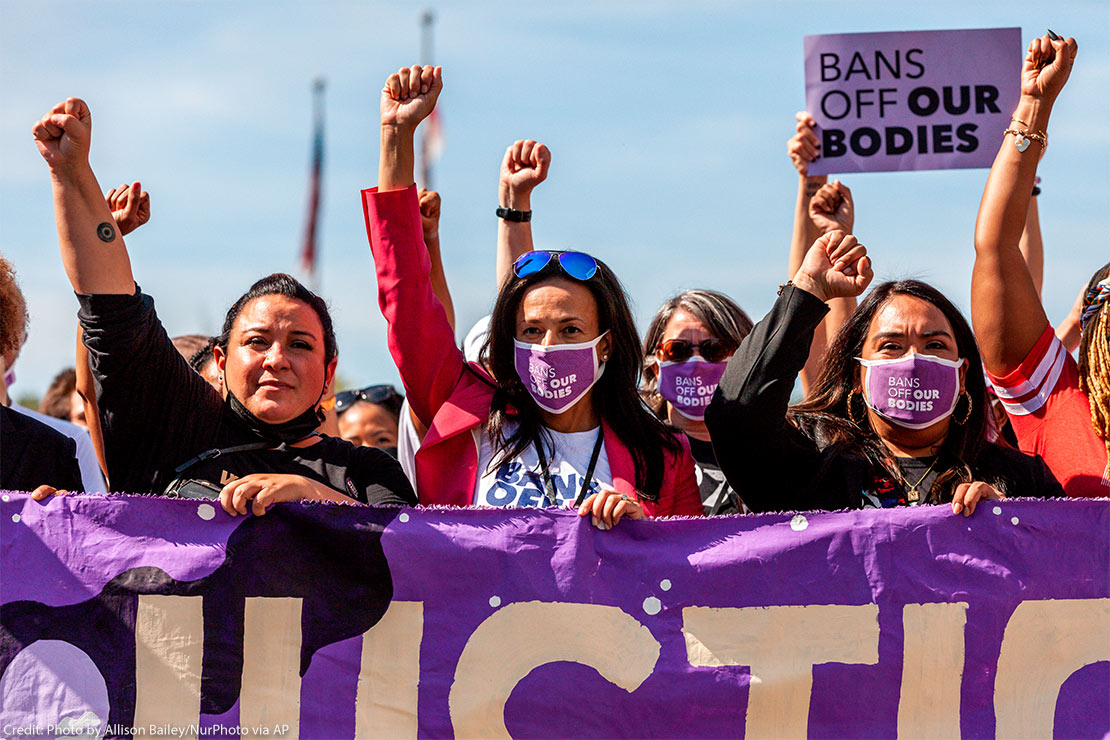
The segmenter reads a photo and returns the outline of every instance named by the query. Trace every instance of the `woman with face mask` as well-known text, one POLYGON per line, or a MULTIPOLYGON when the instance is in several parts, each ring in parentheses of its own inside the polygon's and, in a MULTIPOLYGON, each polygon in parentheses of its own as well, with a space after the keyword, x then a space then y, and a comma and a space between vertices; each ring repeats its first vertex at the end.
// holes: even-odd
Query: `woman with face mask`
POLYGON ((401 374, 412 409, 429 429, 416 456, 416 483, 422 504, 552 507, 573 506, 604 530, 627 518, 702 513, 692 461, 685 443, 643 407, 636 389, 641 364, 639 339, 621 285, 604 263, 580 252, 529 252, 516 260, 497 297, 481 364, 465 363, 442 309, 432 291, 415 190, 413 140, 416 127, 432 111, 442 87, 440 68, 413 66, 389 77, 381 97, 381 151, 378 188, 364 191, 364 208, 379 287, 379 301, 389 325, 389 346, 401 374))
POLYGON ((740 514, 744 508, 734 489, 726 481, 716 458, 704 420, 705 412, 729 359, 752 328, 752 321, 736 303, 722 293, 709 290, 689 290, 663 303, 649 327, 644 341, 644 371, 641 391, 649 408, 659 417, 686 434, 694 458, 700 495, 706 515, 740 514))
POLYGON ((33 137, 50 169, 62 259, 80 303, 79 317, 97 391, 108 472, 113 490, 134 493, 168 493, 218 499, 229 514, 263 513, 270 504, 293 500, 358 501, 375 504, 414 504, 415 495, 396 462, 381 450, 359 447, 314 432, 322 419, 320 404, 334 376, 338 353, 331 319, 324 301, 288 275, 275 274, 258 281, 229 309, 213 350, 223 394, 208 384, 175 349, 155 313, 153 300, 141 292, 133 278, 126 248, 88 162, 92 117, 84 101, 71 98, 55 106, 33 127, 33 137))
POLYGON ((827 312, 828 299, 859 296, 874 276, 865 249, 854 237, 835 230, 817 239, 791 282, 783 286, 771 312, 750 333, 730 361, 706 414, 706 422, 725 475, 752 511, 886 507, 950 502, 954 513, 972 514, 980 500, 1016 496, 1062 496, 1062 490, 1041 459, 987 441, 987 396, 977 348, 967 321, 943 295, 925 283, 909 280, 884 283, 873 289, 842 327, 828 349, 821 372, 805 403, 787 408, 797 374, 805 363, 813 331, 827 312))

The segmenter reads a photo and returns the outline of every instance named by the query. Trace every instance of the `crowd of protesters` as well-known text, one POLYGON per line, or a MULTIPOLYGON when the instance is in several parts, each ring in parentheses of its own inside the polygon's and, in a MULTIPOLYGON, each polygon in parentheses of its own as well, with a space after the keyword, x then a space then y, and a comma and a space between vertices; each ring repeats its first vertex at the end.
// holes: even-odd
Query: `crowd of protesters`
POLYGON ((79 303, 75 367, 57 375, 36 413, 12 404, 6 390, 29 324, 13 266, 0 257, 0 432, 0 489, 33 491, 36 500, 63 493, 115 491, 218 499, 229 515, 262 514, 275 502, 308 500, 385 505, 572 507, 602 530, 626 518, 942 504, 967 517, 984 498, 1110 496, 1110 264, 1101 266, 1079 294, 1073 313, 1054 330, 1039 299, 1044 258, 1036 207, 1037 167, 1046 146, 1050 113, 1076 58, 1076 41, 1044 37, 1031 42, 1023 64, 1019 102, 988 176, 975 231, 970 324, 947 296, 917 279, 872 285, 872 261, 855 231, 851 188, 807 173, 821 149, 812 117, 800 112, 787 151, 800 177, 786 279, 769 314, 756 324, 729 296, 710 290, 688 290, 662 304, 641 341, 620 279, 600 258, 583 252, 533 250, 530 195, 546 178, 552 154, 541 142, 520 139, 505 150, 499 185, 497 264, 491 312, 456 345, 454 311, 439 246, 440 195, 414 186, 414 132, 433 111, 444 83, 441 67, 413 66, 389 75, 382 93, 378 185, 363 191, 364 213, 390 351, 405 390, 382 384, 335 392, 338 349, 327 302, 284 273, 259 278, 228 310, 220 335, 170 338, 132 272, 123 236, 150 219, 150 199, 137 181, 103 193, 89 164, 92 113, 77 97, 55 105, 32 129, 50 173, 63 265, 79 303), (798 380, 805 398, 789 405, 798 380))

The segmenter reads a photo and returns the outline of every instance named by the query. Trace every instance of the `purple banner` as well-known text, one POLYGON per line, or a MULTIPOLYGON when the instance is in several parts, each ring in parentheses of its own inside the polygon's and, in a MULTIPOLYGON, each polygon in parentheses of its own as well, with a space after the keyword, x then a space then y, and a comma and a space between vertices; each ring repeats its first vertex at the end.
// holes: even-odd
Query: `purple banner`
POLYGON ((842 34, 806 36, 804 42, 807 109, 817 122, 822 145, 819 158, 809 165, 809 174, 990 167, 1019 96, 1020 74, 1023 52, 1020 28, 842 34))
POLYGON ((281 504, 262 517, 229 518, 209 501, 117 496, 64 496, 38 504, 22 493, 0 495, 0 736, 90 735, 487 738, 718 737, 1102 737, 1110 728, 1110 504, 1107 500, 986 502, 968 519, 946 507, 622 522, 607 532, 564 510, 407 509, 281 504))

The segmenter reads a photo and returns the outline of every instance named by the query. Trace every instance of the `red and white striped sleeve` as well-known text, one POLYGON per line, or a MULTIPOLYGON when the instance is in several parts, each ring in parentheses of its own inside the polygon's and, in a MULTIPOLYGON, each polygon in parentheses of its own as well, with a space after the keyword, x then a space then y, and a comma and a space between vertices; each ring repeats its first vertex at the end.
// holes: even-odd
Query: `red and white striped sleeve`
POLYGON ((988 376, 1008 414, 1019 416, 1033 414, 1043 409, 1059 383, 1067 361, 1071 359, 1063 345, 1057 337, 1051 325, 1047 325, 1044 332, 1020 366, 1006 376, 994 376, 988 372, 988 376))

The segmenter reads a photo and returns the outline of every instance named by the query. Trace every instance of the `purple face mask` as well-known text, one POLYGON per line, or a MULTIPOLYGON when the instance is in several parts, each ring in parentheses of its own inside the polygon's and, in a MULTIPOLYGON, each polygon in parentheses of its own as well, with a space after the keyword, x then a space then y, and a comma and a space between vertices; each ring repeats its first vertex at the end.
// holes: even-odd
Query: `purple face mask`
POLYGON ((952 414, 959 394, 959 371, 966 360, 950 360, 912 352, 900 358, 888 360, 867 360, 856 358, 864 367, 864 399, 872 410, 892 423, 908 429, 923 429, 952 414))
POLYGON ((698 355, 692 355, 689 359, 681 362, 658 361, 658 392, 682 416, 695 421, 703 421, 706 409, 727 366, 727 362, 708 362, 698 355))
POLYGON ((590 342, 544 346, 515 340, 515 365, 519 376, 538 406, 542 409, 554 414, 562 413, 578 402, 603 374, 604 364, 598 361, 595 348, 605 333, 590 342))
POLYGON ((16 378, 14 370, 10 370, 5 374, 4 379, 5 385, 9 387, 15 383, 16 378))

